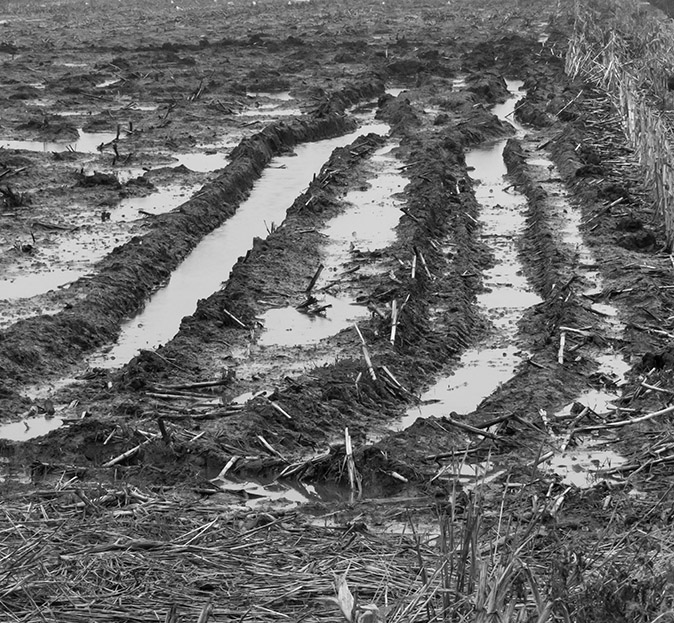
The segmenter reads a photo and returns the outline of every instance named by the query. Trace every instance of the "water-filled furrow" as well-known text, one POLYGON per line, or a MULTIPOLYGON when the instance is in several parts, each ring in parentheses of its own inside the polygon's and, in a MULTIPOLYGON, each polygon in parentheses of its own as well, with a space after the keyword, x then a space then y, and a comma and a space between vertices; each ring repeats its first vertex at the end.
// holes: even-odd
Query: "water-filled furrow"
MULTIPOLYGON (((459 368, 450 376, 442 378, 421 396, 421 401, 395 427, 400 430, 407 428, 419 417, 446 415, 451 412, 470 413, 501 384, 511 379, 522 359, 522 351, 518 344, 518 323, 525 310, 541 301, 524 275, 517 244, 524 231, 526 198, 512 189, 502 155, 507 141, 505 139, 468 151, 466 161, 471 176, 476 182, 475 193, 480 209, 480 240, 491 248, 493 256, 493 267, 485 272, 483 281, 485 292, 478 296, 478 307, 491 326, 489 334, 463 354, 459 368)), ((505 103, 493 107, 492 112, 503 120, 513 122, 512 113, 517 102, 521 97, 519 81, 512 81, 508 83, 512 96, 505 103)), ((518 131, 522 131, 521 126, 515 124, 518 131)))
MULTIPOLYGON (((553 161, 541 154, 535 158, 527 159, 527 165, 533 178, 545 190, 547 218, 555 224, 560 243, 570 251, 575 260, 574 273, 578 282, 584 284, 579 294, 587 299, 587 306, 601 318, 599 329, 605 338, 584 347, 598 365, 597 372, 612 380, 614 389, 601 389, 589 388, 553 415, 558 419, 573 419, 584 407, 598 414, 605 414, 616 408, 612 403, 619 399, 619 387, 623 384, 630 365, 611 345, 622 337, 625 328, 618 316, 618 310, 611 304, 592 302, 592 295, 603 290, 603 280, 597 269, 594 254, 582 239, 580 210, 572 205, 562 184, 558 180, 559 174, 553 161)), ((600 470, 610 467, 616 467, 626 462, 625 458, 608 447, 610 440, 599 438, 576 439, 574 444, 560 452, 556 452, 541 464, 541 469, 557 474, 564 483, 582 487, 589 487, 607 477, 600 470)))
MULTIPOLYGON (((330 220, 321 231, 327 241, 322 253, 321 261, 324 268, 314 288, 318 306, 328 306, 322 314, 307 314, 293 307, 269 309, 260 319, 266 328, 258 340, 259 345, 279 345, 296 346, 314 343, 337 333, 370 313, 366 307, 354 305, 354 301, 346 294, 331 294, 329 286, 347 267, 354 249, 368 252, 385 248, 395 241, 395 228, 400 218, 399 206, 403 204, 395 196, 403 191, 407 181, 399 172, 400 162, 391 154, 393 147, 389 144, 374 153, 370 161, 378 170, 376 177, 369 179, 367 190, 353 190, 345 196, 344 201, 348 207, 344 212, 330 220)), ((358 274, 377 270, 377 263, 371 263, 358 274)))
MULTIPOLYGON (((108 219, 103 222, 100 216, 84 209, 75 219, 79 226, 69 231, 59 231, 53 236, 43 235, 35 256, 26 256, 24 261, 7 270, 0 282, 0 302, 10 302, 31 298, 60 289, 91 273, 95 264, 117 247, 127 242, 138 233, 138 227, 132 224, 142 218, 171 211, 187 201, 192 195, 200 189, 201 185, 182 186, 173 185, 144 197, 124 198, 118 205, 110 210, 108 219), (51 266, 60 266, 54 270, 51 266)), ((17 320, 8 312, 6 321, 0 318, 0 327, 17 320)))
POLYGON ((236 262, 252 245, 253 237, 266 238, 270 227, 283 221, 287 209, 318 172, 333 150, 351 143, 359 136, 372 132, 387 133, 389 127, 383 123, 362 127, 355 132, 336 138, 304 144, 296 148, 295 155, 275 158, 255 185, 247 200, 240 205, 235 214, 217 229, 205 237, 173 273, 167 285, 152 296, 141 313, 123 326, 117 343, 107 352, 98 352, 90 361, 90 365, 102 367, 117 367, 127 362, 142 349, 153 349, 171 339, 178 331, 182 318, 195 312, 197 300, 207 297, 220 288, 236 262))
MULTIPOLYGON (((402 429, 412 424, 416 418, 447 415, 452 411, 467 413, 477 408, 480 402, 513 376, 520 358, 517 342, 516 323, 528 306, 537 303, 537 297, 523 276, 516 249, 516 240, 523 232, 525 199, 512 193, 507 182, 497 183, 499 178, 504 181, 505 168, 495 160, 495 152, 500 155, 504 141, 487 148, 475 149, 467 155, 467 165, 474 167, 473 177, 481 180, 482 184, 476 190, 476 197, 481 206, 482 240, 490 245, 495 257, 495 267, 485 274, 485 286, 489 291, 479 297, 480 307, 495 329, 491 336, 463 354, 460 367, 452 376, 442 379, 421 397, 422 405, 411 410, 398 427, 402 429), (510 211, 503 206, 513 206, 510 211)), ((589 297, 602 289, 602 279, 595 267, 594 255, 582 239, 580 212, 571 205, 552 163, 547 157, 540 155, 527 161, 528 167, 541 169, 536 179, 546 191, 546 219, 555 224, 557 243, 573 251, 576 263, 575 273, 586 286, 579 294, 589 297)), ((607 439, 592 439, 551 454, 539 467, 560 476, 563 482, 580 487, 588 487, 606 478, 601 469, 624 463, 624 458, 606 446, 607 439)), ((601 330, 608 339, 608 346, 594 348, 591 355, 598 364, 599 370, 620 385, 630 366, 609 346, 612 339, 620 338, 624 328, 614 307, 606 304, 591 303, 590 308, 602 316, 601 330)), ((589 389, 554 414, 555 418, 573 418, 578 412, 578 403, 597 413, 605 413, 612 408, 611 402, 618 398, 617 392, 589 389)), ((523 128, 511 118, 512 99, 507 104, 493 108, 495 115, 513 122, 521 138, 523 128)))
POLYGON ((83 153, 98 153, 100 146, 109 143, 117 137, 117 132, 86 132, 81 129, 78 130, 79 138, 68 141, 44 141, 22 140, 0 140, 0 148, 9 149, 39 152, 55 152, 59 153, 69 151, 73 151, 83 153))
MULTIPOLYGON (((92 265, 110 252, 113 248, 125 243, 136 233, 129 229, 111 228, 108 223, 129 223, 148 216, 167 213, 181 205, 200 188, 202 184, 159 186, 156 191, 144 197, 127 197, 108 210, 107 223, 93 222, 89 213, 77 221, 88 226, 80 233, 68 233, 61 236, 62 242, 40 248, 40 265, 33 267, 18 266, 0 281, 0 300, 9 301, 34 297, 63 288, 89 273, 92 265), (62 264, 65 257, 69 266, 53 270, 47 268, 54 262, 62 264)), ((104 145, 109 152, 111 142, 117 138, 117 133, 105 132, 91 133, 78 129, 79 138, 71 141, 52 141, 10 140, 0 141, 0 147, 37 152, 55 152, 74 151, 96 155, 104 145)), ((229 163, 229 151, 236 145, 233 134, 214 144, 197 146, 192 152, 166 154, 175 161, 169 165, 161 164, 158 168, 183 166, 196 173, 210 173, 224 169, 229 163)), ((295 99, 287 92, 273 93, 248 93, 248 97, 263 101, 241 111, 242 116, 264 116, 267 123, 272 116, 302 115, 300 110, 279 107, 295 99)), ((113 175, 123 184, 153 168, 96 166, 95 170, 113 175)), ((16 314, 4 313, 0 317, 0 328, 4 328, 18 319, 34 315, 31 311, 16 314)), ((254 132, 250 129, 234 133, 240 138, 254 132)), ((396 95, 403 89, 391 88, 385 92, 396 95)), ((368 123, 365 115, 356 115, 363 122, 368 123)))

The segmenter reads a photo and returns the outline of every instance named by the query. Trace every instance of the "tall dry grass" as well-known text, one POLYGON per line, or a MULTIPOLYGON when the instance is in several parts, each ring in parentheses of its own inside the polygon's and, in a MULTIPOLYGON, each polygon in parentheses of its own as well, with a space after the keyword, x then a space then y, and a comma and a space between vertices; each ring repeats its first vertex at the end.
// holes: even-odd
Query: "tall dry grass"
POLYGON ((621 116, 626 135, 638 157, 645 176, 646 185, 652 196, 656 213, 664 222, 668 250, 674 248, 674 169, 671 156, 674 97, 670 87, 674 78, 674 21, 660 20, 640 3, 629 0, 591 0, 587 2, 576 0, 574 29, 567 52, 566 67, 567 74, 574 78, 580 76, 608 92, 621 116))

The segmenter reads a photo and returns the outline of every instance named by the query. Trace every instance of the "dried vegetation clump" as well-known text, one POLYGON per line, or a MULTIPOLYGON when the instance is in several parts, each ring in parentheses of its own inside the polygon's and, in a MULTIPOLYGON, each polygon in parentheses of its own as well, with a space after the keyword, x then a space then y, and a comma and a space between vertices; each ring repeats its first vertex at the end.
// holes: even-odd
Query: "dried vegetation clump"
POLYGON ((668 249, 674 245, 674 177, 671 164, 672 129, 674 105, 674 67, 672 52, 674 48, 674 24, 649 11, 648 7, 625 0, 614 2, 594 1, 587 3, 575 2, 575 23, 566 60, 567 73, 572 77, 582 76, 585 80, 604 89, 611 97, 622 118, 624 129, 638 157, 657 212, 664 221, 668 249))

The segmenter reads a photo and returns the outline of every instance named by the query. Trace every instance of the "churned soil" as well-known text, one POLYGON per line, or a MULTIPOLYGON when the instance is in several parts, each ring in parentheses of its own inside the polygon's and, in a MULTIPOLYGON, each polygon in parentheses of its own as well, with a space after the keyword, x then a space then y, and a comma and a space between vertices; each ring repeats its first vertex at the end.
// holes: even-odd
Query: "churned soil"
MULTIPOLYGON (((568 80, 563 61, 573 24, 573 2, 523 0, 340 2, 238 1, 117 2, 69 0, 39 5, 7 1, 0 9, 0 61, 3 87, 0 121, 0 277, 7 290, 23 280, 69 278, 32 296, 0 296, 0 407, 4 424, 54 414, 66 423, 48 434, 23 441, 0 439, 0 488, 13 513, 24 502, 54 514, 77 507, 98 517, 169 495, 171 512, 186 516, 208 505, 243 531, 283 518, 287 527, 328 515, 336 525, 377 532, 402 522, 430 525, 443 513, 466 518, 478 497, 486 542, 506 516, 539 523, 530 557, 552 599, 562 599, 580 585, 576 576, 595 567, 574 557, 615 536, 628 549, 635 524, 643 531, 665 532, 671 519, 671 462, 666 461, 670 415, 612 429, 612 423, 667 408, 673 394, 674 265, 641 173, 609 99, 591 85, 568 80), (265 238, 256 238, 219 289, 197 302, 172 340, 113 368, 91 366, 89 357, 112 345, 123 328, 207 234, 229 221, 276 157, 291 154, 302 144, 352 133, 366 116, 391 127, 388 135, 369 133, 334 151, 265 238), (465 164, 468 150, 510 137, 504 153, 511 186, 524 196, 526 226, 517 242, 524 273, 542 302, 525 311, 515 334, 522 359, 514 374, 467 415, 452 408, 398 431, 397 425, 435 381, 460 369, 462 354, 494 330, 477 302, 497 255, 481 232, 481 208, 475 195, 479 174, 465 164), (339 270, 312 283, 326 257, 326 225, 349 210, 354 191, 365 191, 384 172, 383 151, 402 180, 394 198, 400 215, 393 241, 380 248, 349 247, 339 270), (359 319, 311 344, 263 344, 266 313, 285 307, 329 320, 328 295, 350 301, 359 319), (542 456, 567 446, 575 428, 585 428, 570 444, 598 443, 625 459, 627 468, 587 488, 568 483, 553 469, 542 469, 542 456), (590 251, 602 288, 588 296, 587 265, 564 239, 552 183, 579 215, 581 241, 590 251), (610 414, 574 405, 568 418, 554 416, 589 390, 608 390, 618 396, 610 414), (491 107, 507 100, 513 79, 524 84, 515 115, 524 133, 492 114, 491 107), (303 503, 291 513, 263 487, 274 480, 301 493, 303 503), (625 362, 624 379, 601 372, 602 352, 625 362), (466 464, 486 472, 481 487, 461 480, 466 464), (186 155, 221 158, 219 166, 190 168, 186 155), (601 304, 614 306, 622 331, 612 334, 601 304), (162 192, 158 210, 133 207, 162 192), (557 548, 565 570, 546 564, 557 548), (551 162, 543 172, 532 163, 542 155, 551 162), (78 146, 88 135, 94 146, 79 152, 78 146), (352 457, 358 486, 348 478, 352 457)), ((211 588, 216 615, 227 589, 211 588)), ((600 601, 608 589, 599 580, 594 595, 600 601)), ((602 620, 599 606, 583 620, 602 620)))

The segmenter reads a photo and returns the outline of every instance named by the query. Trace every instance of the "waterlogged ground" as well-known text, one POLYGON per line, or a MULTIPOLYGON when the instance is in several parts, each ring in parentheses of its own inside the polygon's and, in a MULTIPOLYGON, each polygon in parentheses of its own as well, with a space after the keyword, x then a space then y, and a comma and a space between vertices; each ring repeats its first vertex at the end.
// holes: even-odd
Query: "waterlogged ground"
MULTIPOLYGON (((515 556, 560 621, 654 621, 666 606, 671 514, 671 438, 674 267, 638 169, 607 98, 588 84, 570 83, 563 70, 575 3, 473 0, 344 4, 313 1, 104 3, 73 0, 49 5, 6 3, 0 10, 0 62, 4 74, 0 131, 0 483, 7 522, 65 522, 72 547, 96 543, 112 552, 125 539, 132 544, 114 559, 122 567, 137 550, 136 569, 150 562, 149 550, 185 553, 207 534, 266 535, 245 545, 251 561, 269 545, 280 551, 297 529, 327 551, 336 537, 364 542, 354 562, 375 542, 390 553, 413 532, 419 557, 452 550, 448 535, 467 534, 476 562, 515 556), (165 520, 167 509, 186 526, 177 536, 165 520), (106 527, 76 532, 75 517, 106 527)), ((189 585, 180 603, 185 615, 201 621, 207 601, 214 620, 231 619, 228 598, 261 621, 280 617, 339 620, 331 584, 336 564, 315 569, 324 582, 313 594, 305 580, 263 599, 243 582, 189 585)), ((57 563, 63 586, 53 592, 37 567, 0 597, 0 609, 28 619, 39 609, 49 621, 65 616, 59 594, 78 581, 63 564, 57 563), (20 592, 23 586, 40 586, 39 603, 20 592)), ((70 613, 101 603, 101 620, 131 616, 135 587, 125 605, 114 602, 93 558, 86 591, 68 593, 70 613)), ((176 622, 168 610, 176 598, 151 588, 161 563, 135 585, 156 596, 155 619, 176 622)), ((290 579, 313 562, 290 556, 283 564, 290 579)), ((397 601, 417 579, 393 580, 387 586, 397 601)), ((22 570, 25 535, 6 549, 22 570)), ((381 594, 363 584, 363 595, 382 606, 381 594)), ((172 575, 163 585, 183 590, 185 582, 172 575)), ((260 567, 250 574, 251 585, 265 576, 260 567)), ((524 588, 523 610, 536 601, 524 588)))

